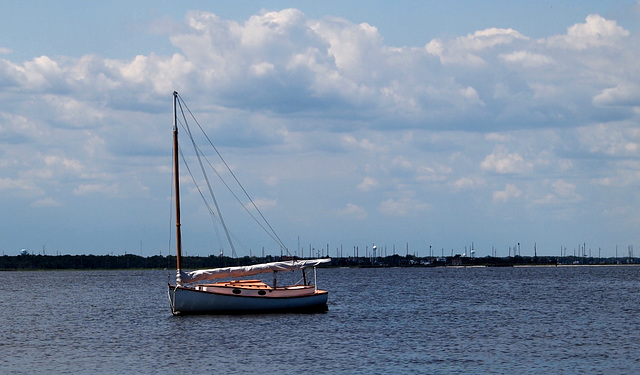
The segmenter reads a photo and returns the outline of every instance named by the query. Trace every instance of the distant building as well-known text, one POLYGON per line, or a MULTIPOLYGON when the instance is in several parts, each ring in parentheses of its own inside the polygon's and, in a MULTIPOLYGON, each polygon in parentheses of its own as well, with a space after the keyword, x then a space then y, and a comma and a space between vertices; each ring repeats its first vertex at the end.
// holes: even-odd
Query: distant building
POLYGON ((463 264, 463 257, 458 254, 452 258, 451 263, 452 266, 462 266, 463 264))

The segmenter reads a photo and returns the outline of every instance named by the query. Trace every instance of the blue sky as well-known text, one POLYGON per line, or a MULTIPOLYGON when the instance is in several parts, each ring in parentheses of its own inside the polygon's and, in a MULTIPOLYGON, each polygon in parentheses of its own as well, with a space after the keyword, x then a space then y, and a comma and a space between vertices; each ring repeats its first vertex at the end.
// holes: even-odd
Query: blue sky
MULTIPOLYGON (((35 252, 76 254, 137 253, 144 255, 172 252, 170 214, 170 164, 171 91, 180 92, 292 252, 314 248, 343 248, 343 253, 375 245, 385 250, 426 255, 430 246, 439 254, 463 253, 473 245, 477 256, 506 254, 520 242, 522 254, 557 254, 564 248, 571 255, 581 243, 594 255, 625 254, 629 245, 639 246, 640 113, 639 4, 633 1, 527 2, 336 1, 220 2, 48 2, 15 2, 0 17, 0 204, 2 208, 0 251, 16 255, 23 247, 35 252)), ((194 207, 185 217, 185 251, 193 255, 218 254, 220 247, 203 211, 194 207)), ((245 245, 238 255, 280 252, 231 212, 228 221, 245 245)), ((185 202, 195 204, 195 191, 185 190, 185 202)))

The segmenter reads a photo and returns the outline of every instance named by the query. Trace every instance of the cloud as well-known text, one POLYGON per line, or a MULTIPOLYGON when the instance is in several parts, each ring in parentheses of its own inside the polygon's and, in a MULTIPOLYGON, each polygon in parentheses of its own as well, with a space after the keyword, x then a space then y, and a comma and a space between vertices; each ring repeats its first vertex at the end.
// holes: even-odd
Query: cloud
POLYGON ((266 184, 271 187, 276 186, 279 184, 279 178, 276 176, 269 176, 263 179, 266 184))
POLYGON ((588 48, 611 47, 616 47, 621 39, 629 36, 630 32, 617 25, 616 21, 606 19, 597 14, 593 14, 586 17, 586 22, 583 24, 576 24, 568 28, 566 35, 555 36, 547 39, 546 43, 551 46, 579 50, 584 50, 588 48))
POLYGON ((513 138, 512 137, 506 134, 494 133, 487 133, 489 134, 485 134, 484 138, 488 141, 504 143, 509 141, 513 138))
POLYGON ((36 196, 41 195, 45 192, 41 188, 36 185, 33 181, 22 179, 4 178, 0 178, 0 191, 2 191, 8 196, 14 195, 21 196, 36 196))
POLYGON ((25 170, 21 173, 24 178, 28 178, 36 180, 60 180, 66 177, 78 178, 82 176, 84 169, 83 164, 78 160, 69 158, 59 155, 44 155, 37 158, 42 164, 36 166, 32 164, 32 168, 25 170))
POLYGON ((368 217, 368 215, 367 211, 363 208, 357 205, 352 203, 348 203, 344 208, 339 211, 340 216, 357 218, 358 219, 364 219, 368 217))
POLYGON ((601 106, 623 106, 640 107, 640 85, 632 82, 623 82, 614 87, 604 89, 597 95, 593 99, 594 105, 601 106))
POLYGON ((611 172, 607 173, 605 177, 594 177, 589 180, 589 183, 597 186, 601 186, 610 189, 625 189, 629 187, 637 186, 640 182, 640 163, 634 160, 626 160, 622 159, 609 163, 611 172))
POLYGON ((48 197, 41 199, 34 201, 31 205, 31 207, 39 208, 50 207, 59 207, 63 205, 52 198, 48 197))
POLYGON ((473 119, 489 131, 501 130, 505 127, 566 126, 580 119, 588 119, 616 103, 631 103, 637 100, 637 90, 617 66, 634 66, 633 53, 612 58, 599 54, 597 66, 591 56, 571 55, 557 50, 556 45, 580 46, 581 50, 598 49, 601 45, 591 40, 601 38, 623 50, 633 50, 635 41, 617 23, 595 15, 587 16, 586 23, 574 25, 566 34, 548 38, 545 42, 535 41, 513 29, 490 28, 452 39, 434 39, 423 49, 386 46, 377 28, 365 23, 357 24, 338 18, 310 19, 299 10, 287 9, 277 12, 264 12, 241 22, 225 20, 211 13, 199 11, 189 12, 182 23, 167 28, 168 37, 179 52, 169 56, 152 54, 135 56, 128 60, 103 59, 93 54, 76 59, 41 56, 21 64, 0 59, 0 85, 17 87, 19 92, 42 94, 61 125, 79 127, 95 126, 108 118, 110 110, 161 111, 165 98, 175 89, 223 107, 245 111, 263 110, 273 114, 314 113, 383 128, 470 128, 473 119), (620 82, 617 86, 602 89, 604 82, 620 82), (464 68, 472 65, 476 73, 469 75, 464 68), (601 78, 585 81, 584 76, 601 78), (507 68, 510 75, 499 74, 507 68), (597 74, 599 70, 607 72, 606 76, 597 74))
POLYGON ((455 181, 452 185, 456 190, 463 190, 486 186, 486 181, 482 178, 474 176, 470 177, 462 177, 455 181))
POLYGON ((367 139, 362 139, 358 140, 355 136, 351 135, 343 135, 340 140, 344 147, 352 149, 355 148, 359 149, 363 151, 371 152, 375 152, 378 148, 371 140, 367 139))
POLYGON ((581 199, 580 195, 576 193, 576 185, 572 183, 567 182, 561 179, 555 181, 552 185, 556 194, 561 197, 572 200, 579 200, 581 199))
POLYGON ((530 168, 530 165, 526 163, 521 155, 517 152, 509 153, 507 149, 502 146, 497 146, 492 154, 486 156, 480 165, 483 170, 501 174, 506 174, 523 173, 530 168))
MULTIPOLYGON (((394 225, 406 227, 425 211, 437 208, 455 213, 451 199, 477 199, 478 213, 495 201, 542 210, 557 204, 579 204, 584 212, 595 213, 585 202, 600 202, 615 192, 621 201, 633 202, 640 177, 636 160, 640 155, 640 85, 637 66, 640 38, 614 21, 593 14, 561 34, 535 40, 512 28, 489 28, 460 36, 439 37, 419 46, 389 46, 377 25, 333 17, 313 19, 295 8, 273 12, 263 11, 244 20, 228 20, 209 12, 193 11, 162 29, 163 36, 175 46, 170 54, 146 53, 113 60, 94 54, 77 57, 42 55, 27 61, 13 62, 9 51, 0 49, 0 168, 0 189, 5 197, 30 197, 26 208, 57 206, 83 213, 79 195, 114 205, 112 198, 145 197, 159 207, 168 193, 159 188, 172 172, 168 169, 171 91, 179 91, 213 140, 239 171, 247 171, 249 178, 263 178, 268 187, 277 187, 287 199, 265 199, 259 204, 294 211, 300 207, 287 207, 287 200, 308 201, 310 196, 328 202, 351 202, 336 212, 346 218, 365 220, 372 209, 393 218, 394 225)), ((129 209, 140 209, 147 199, 139 199, 129 209)))
POLYGON ((365 23, 355 24, 343 19, 332 17, 328 17, 311 24, 311 28, 324 40, 328 43, 328 54, 333 57, 337 68, 348 73, 351 76, 360 76, 362 80, 372 78, 371 74, 375 71, 376 66, 373 59, 381 58, 384 54, 383 40, 376 27, 365 23))
POLYGON ((415 199, 406 197, 397 199, 390 198, 380 203, 379 207, 379 211, 386 215, 403 217, 408 216, 414 215, 418 212, 430 209, 431 207, 429 204, 423 203, 415 199))
POLYGON ((582 196, 576 192, 576 185, 572 183, 566 182, 563 178, 555 181, 551 184, 552 192, 546 195, 542 198, 534 201, 534 203, 541 205, 557 205, 563 203, 577 203, 583 200, 582 196))
MULTIPOLYGON (((252 200, 258 208, 262 210, 267 210, 269 209, 277 206, 277 199, 257 198, 252 200)), ((249 203, 248 202, 245 206, 249 209, 254 209, 253 205, 249 203)))
POLYGON ((425 48, 431 55, 437 56, 444 65, 452 64, 457 65, 465 65, 478 67, 487 63, 481 56, 481 52, 502 45, 508 45, 520 40, 526 41, 528 38, 520 33, 512 29, 508 29, 490 28, 490 29, 481 30, 463 37, 459 37, 452 41, 444 41, 440 39, 435 39, 429 42, 425 48))
POLYGON ((119 187, 115 184, 111 184, 98 183, 94 184, 82 184, 73 190, 74 195, 87 195, 91 194, 110 195, 116 195, 119 191, 119 187))
POLYGON ((48 132, 43 128, 46 128, 46 123, 41 123, 38 121, 34 121, 31 114, 10 113, 6 112, 0 112, 0 142, 13 145, 32 142, 42 139, 48 132))
POLYGON ((98 126, 106 117, 104 111, 94 107, 94 104, 72 98, 54 95, 43 95, 44 101, 51 107, 55 123, 64 126, 71 126, 79 128, 98 126))
POLYGON ((500 191, 493 191, 493 202, 501 202, 505 203, 520 197, 522 195, 522 191, 512 184, 506 184, 505 189, 500 191))
POLYGON ((370 190, 374 187, 378 185, 378 182, 373 178, 366 176, 363 180, 358 186, 358 189, 364 192, 366 192, 370 190))
POLYGON ((554 59, 548 56, 527 51, 517 51, 510 53, 497 55, 500 59, 508 63, 512 63, 519 64, 526 68, 535 68, 556 63, 555 62, 554 59))
POLYGON ((20 82, 20 84, 28 90, 56 92, 64 91, 68 89, 67 85, 64 79, 64 71, 57 62, 46 56, 41 56, 24 63, 23 67, 17 67, 17 71, 20 82))
POLYGON ((640 151, 640 135, 636 127, 632 125, 616 124, 598 124, 590 126, 582 127, 577 130, 577 136, 582 146, 591 154, 595 155, 599 154, 613 157, 630 156, 637 155, 640 151))
POLYGON ((418 168, 416 172, 418 175, 416 180, 423 182, 441 182, 446 181, 449 176, 453 173, 452 167, 447 165, 437 164, 439 165, 427 166, 422 166, 418 168))

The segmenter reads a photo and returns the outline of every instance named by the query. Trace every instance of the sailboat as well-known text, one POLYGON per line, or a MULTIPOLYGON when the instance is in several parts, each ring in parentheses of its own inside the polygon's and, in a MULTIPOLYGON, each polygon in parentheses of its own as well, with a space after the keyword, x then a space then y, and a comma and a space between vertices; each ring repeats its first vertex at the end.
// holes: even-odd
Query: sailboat
POLYGON ((317 278, 316 267, 330 262, 330 258, 310 259, 297 259, 293 257, 281 261, 243 266, 187 271, 182 270, 182 243, 180 215, 180 190, 178 134, 178 104, 186 124, 181 97, 174 90, 173 97, 173 157, 176 221, 176 277, 175 284, 168 283, 168 294, 171 310, 174 315, 195 314, 260 313, 285 312, 318 312, 327 311, 328 291, 317 289, 317 278), (294 285, 281 286, 277 284, 278 272, 302 271, 302 280, 294 285), (238 279, 263 273, 274 273, 272 286, 259 279, 238 279), (313 269, 313 285, 307 278, 307 269, 313 269), (210 281, 219 279, 227 279, 215 282, 210 281))

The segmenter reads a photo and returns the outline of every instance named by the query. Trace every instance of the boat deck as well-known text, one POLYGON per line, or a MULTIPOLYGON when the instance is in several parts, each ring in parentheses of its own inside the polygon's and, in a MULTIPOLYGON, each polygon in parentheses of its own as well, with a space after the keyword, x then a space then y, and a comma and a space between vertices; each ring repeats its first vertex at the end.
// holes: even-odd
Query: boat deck
POLYGON ((200 284, 193 287, 196 290, 200 291, 249 296, 278 297, 290 297, 315 294, 322 291, 317 291, 314 285, 294 285, 278 287, 274 288, 260 280, 233 280, 231 281, 225 281, 209 284, 200 284))
POLYGON ((209 284, 199 284, 202 286, 218 286, 231 287, 251 289, 272 289, 272 287, 260 280, 233 280, 231 281, 225 281, 209 284))

